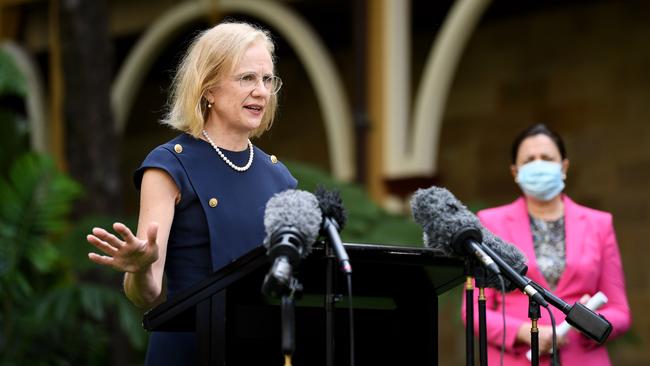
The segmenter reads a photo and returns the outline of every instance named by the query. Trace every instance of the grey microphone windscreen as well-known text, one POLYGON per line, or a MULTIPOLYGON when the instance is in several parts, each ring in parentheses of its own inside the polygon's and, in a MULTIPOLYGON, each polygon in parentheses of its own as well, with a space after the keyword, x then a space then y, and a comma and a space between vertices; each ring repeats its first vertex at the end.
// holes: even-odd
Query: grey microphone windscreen
MULTIPOLYGON (((455 246, 452 240, 455 234, 463 230, 470 229, 480 230, 483 238, 482 244, 488 246, 519 274, 526 274, 526 268, 527 258, 517 247, 504 241, 496 236, 482 225, 477 217, 470 211, 452 194, 444 188, 434 186, 427 189, 419 189, 414 195, 411 201, 412 210, 415 221, 423 227, 424 237, 424 243, 427 247, 441 250, 446 256, 461 256, 466 255, 455 246)), ((500 283, 495 275, 489 274, 486 279, 486 287, 500 288, 500 283)), ((514 284, 504 279, 507 292, 515 289, 514 284)))
POLYGON ((484 227, 482 227, 483 240, 483 244, 491 248, 495 252, 518 273, 525 275, 527 268, 526 266, 527 258, 523 252, 516 246, 503 240, 484 227))
POLYGON ((299 231, 303 237, 305 247, 303 251, 303 256, 309 253, 312 245, 318 236, 322 220, 322 214, 319 207, 319 203, 317 199, 312 193, 300 190, 295 190, 291 189, 276 194, 267 202, 264 215, 264 223, 266 235, 264 243, 267 248, 270 244, 270 237, 279 230, 285 227, 292 227, 299 231))
POLYGON ((422 226, 424 234, 424 245, 430 248, 441 250, 446 256, 460 256, 464 253, 455 252, 452 243, 452 237, 458 232, 463 229, 472 228, 480 230, 482 226, 476 216, 474 215, 446 189, 434 186, 426 189, 420 189, 416 191, 411 200, 411 206, 413 217, 418 224, 422 226))
MULTIPOLYGON (((483 240, 483 244, 487 246, 499 255, 500 258, 516 272, 522 275, 525 275, 527 271, 527 258, 523 252, 513 244, 506 242, 484 227, 482 228, 483 240)), ((498 277, 492 273, 488 273, 485 282, 485 287, 495 288, 499 288, 498 277)), ((505 291, 508 292, 516 289, 516 285, 508 280, 504 278, 505 291)))

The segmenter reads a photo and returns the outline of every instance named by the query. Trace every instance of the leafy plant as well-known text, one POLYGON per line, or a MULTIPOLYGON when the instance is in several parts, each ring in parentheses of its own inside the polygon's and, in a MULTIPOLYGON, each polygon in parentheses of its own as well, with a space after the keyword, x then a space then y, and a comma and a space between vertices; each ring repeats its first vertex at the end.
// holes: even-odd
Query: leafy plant
POLYGON ((348 219, 345 227, 341 234, 343 240, 347 242, 410 246, 422 246, 422 230, 413 220, 407 217, 388 213, 371 200, 367 193, 361 186, 350 183, 344 183, 337 181, 325 172, 315 167, 295 162, 288 162, 287 166, 299 182, 299 189, 314 191, 317 185, 322 185, 329 189, 339 190, 348 215, 348 219))
POLYGON ((0 300, 2 307, 0 314, 0 364, 56 365, 101 364, 106 358, 106 344, 111 332, 103 325, 106 318, 116 315, 122 328, 136 347, 143 348, 145 336, 141 329, 137 329, 140 315, 119 292, 115 285, 104 285, 117 282, 102 280, 99 271, 94 274, 85 257, 86 249, 81 231, 87 232, 92 225, 87 222, 79 224, 72 230, 67 215, 75 198, 81 194, 81 188, 77 183, 56 170, 50 159, 32 154, 26 154, 15 161, 8 174, 9 179, 0 179, 0 300), (35 341, 40 347, 32 347, 35 341))
POLYGON ((75 181, 57 170, 50 158, 28 152, 28 125, 21 110, 22 99, 25 94, 24 81, 10 59, 0 49, 0 124, 4 127, 0 143, 0 246, 0 365, 103 365, 109 360, 107 343, 118 329, 113 329, 106 324, 116 324, 120 331, 128 336, 129 343, 137 349, 143 350, 147 334, 139 327, 141 315, 120 292, 118 275, 95 269, 85 256, 89 248, 85 243, 85 235, 94 226, 107 226, 108 220, 104 218, 89 218, 75 222, 70 222, 69 213, 75 200, 82 194, 82 189, 75 181))

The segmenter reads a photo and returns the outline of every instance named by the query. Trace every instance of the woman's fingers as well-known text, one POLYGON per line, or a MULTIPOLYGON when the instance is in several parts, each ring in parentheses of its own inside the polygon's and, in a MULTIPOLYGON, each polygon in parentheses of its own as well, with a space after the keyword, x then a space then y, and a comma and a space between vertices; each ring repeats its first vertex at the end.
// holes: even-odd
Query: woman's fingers
POLYGON ((138 272, 144 269, 157 259, 158 253, 156 242, 158 227, 158 223, 151 223, 147 229, 147 236, 146 241, 135 236, 126 225, 119 223, 114 223, 113 228, 122 239, 102 228, 97 227, 92 229, 92 234, 87 235, 87 241, 105 254, 89 253, 88 258, 93 262, 111 267, 117 270, 128 272, 138 272))
POLYGON ((92 229, 92 234, 109 245, 114 247, 114 248, 118 249, 124 246, 124 242, 118 238, 116 236, 101 228, 96 227, 92 229))
POLYGON ((120 223, 113 223, 113 229, 122 239, 102 228, 96 227, 92 229, 92 234, 87 235, 87 241, 98 249, 104 253, 88 253, 88 259, 95 263, 111 267, 116 270, 126 272, 139 272, 148 268, 158 257, 158 251, 156 242, 158 227, 158 223, 151 223, 147 229, 147 236, 146 241, 135 236, 128 227, 120 223))
POLYGON ((558 347, 567 345, 569 342, 569 341, 568 337, 564 336, 560 336, 562 337, 558 337, 557 341, 558 345, 558 347))
POLYGON ((88 257, 92 262, 103 265, 109 266, 113 267, 114 260, 112 257, 99 255, 95 253, 88 253, 88 257))
POLYGON ((124 241, 128 243, 135 242, 133 241, 139 240, 138 239, 127 226, 121 223, 117 222, 113 224, 113 229, 120 234, 124 241))
POLYGON ((93 235, 87 235, 87 241, 98 249, 100 250, 106 254, 110 255, 114 255, 118 250, 118 248, 107 243, 107 242, 100 239, 97 236, 93 235))

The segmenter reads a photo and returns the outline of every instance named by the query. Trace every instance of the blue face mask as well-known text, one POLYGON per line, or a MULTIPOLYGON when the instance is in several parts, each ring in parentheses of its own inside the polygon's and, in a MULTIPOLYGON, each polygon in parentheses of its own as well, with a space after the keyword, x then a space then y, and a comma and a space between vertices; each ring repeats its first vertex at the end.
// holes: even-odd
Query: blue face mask
POLYGON ((536 160, 525 164, 519 168, 516 180, 522 190, 527 196, 531 196, 543 201, 548 201, 557 196, 564 189, 565 185, 563 180, 562 165, 559 163, 540 160, 536 160))

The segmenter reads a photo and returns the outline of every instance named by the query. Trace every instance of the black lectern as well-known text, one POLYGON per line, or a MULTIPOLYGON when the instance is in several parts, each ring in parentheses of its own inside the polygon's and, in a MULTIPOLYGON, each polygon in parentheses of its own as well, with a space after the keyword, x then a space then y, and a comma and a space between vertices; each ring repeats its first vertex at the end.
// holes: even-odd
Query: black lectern
MULTIPOLYGON (((437 324, 438 296, 464 281, 463 262, 459 259, 442 257, 439 252, 423 248, 360 244, 344 244, 353 265, 353 289, 356 365, 437 365, 438 328, 437 324)), ((197 284, 146 313, 143 320, 143 327, 149 331, 197 331, 201 365, 282 365, 280 307, 280 300, 265 298, 260 291, 263 279, 270 266, 264 248, 257 248, 197 284)), ((295 303, 296 348, 293 358, 293 366, 325 366, 325 302, 326 264, 334 258, 327 257, 323 243, 317 243, 308 257, 303 260, 295 276, 304 286, 303 296, 295 303)), ((335 313, 335 365, 347 365, 349 348, 347 298, 341 295, 335 313)), ((333 273, 336 294, 347 293, 343 275, 333 273)))

